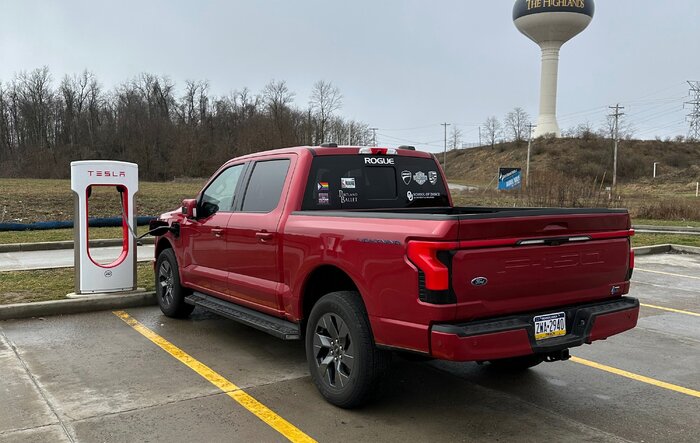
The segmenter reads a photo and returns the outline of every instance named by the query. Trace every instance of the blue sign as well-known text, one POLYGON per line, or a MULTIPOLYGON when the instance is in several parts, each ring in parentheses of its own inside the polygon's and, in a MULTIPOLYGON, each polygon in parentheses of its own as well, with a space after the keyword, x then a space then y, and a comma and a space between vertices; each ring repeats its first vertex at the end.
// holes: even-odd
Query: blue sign
POLYGON ((504 168, 499 168, 498 183, 498 190, 508 190, 521 189, 522 180, 521 179, 522 175, 521 168, 504 168))

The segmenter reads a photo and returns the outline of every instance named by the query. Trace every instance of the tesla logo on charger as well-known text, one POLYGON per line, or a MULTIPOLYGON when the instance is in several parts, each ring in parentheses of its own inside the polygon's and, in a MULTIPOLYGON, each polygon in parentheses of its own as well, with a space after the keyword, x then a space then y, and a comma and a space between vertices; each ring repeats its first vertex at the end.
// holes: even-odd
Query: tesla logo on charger
POLYGON ((125 171, 121 171, 99 170, 88 170, 88 175, 91 177, 95 176, 100 177, 126 177, 126 175, 125 171))

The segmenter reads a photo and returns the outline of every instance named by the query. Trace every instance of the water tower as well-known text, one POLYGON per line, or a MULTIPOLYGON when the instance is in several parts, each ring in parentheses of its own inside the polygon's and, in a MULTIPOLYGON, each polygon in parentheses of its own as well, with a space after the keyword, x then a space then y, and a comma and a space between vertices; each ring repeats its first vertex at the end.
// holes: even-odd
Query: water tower
POLYGON ((516 0, 513 10, 513 17, 514 23, 518 30, 540 46, 542 53, 540 96, 540 108, 535 137, 550 134, 560 137, 560 131, 556 118, 556 107, 557 85, 559 53, 562 45, 585 29, 593 18, 595 5, 593 0, 516 0))

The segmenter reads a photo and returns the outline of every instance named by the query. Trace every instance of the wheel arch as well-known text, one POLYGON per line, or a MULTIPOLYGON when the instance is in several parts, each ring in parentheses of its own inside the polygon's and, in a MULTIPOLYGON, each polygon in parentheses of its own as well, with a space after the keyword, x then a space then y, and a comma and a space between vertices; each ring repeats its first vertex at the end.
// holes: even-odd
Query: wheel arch
MULTIPOLYGON (((299 303, 302 325, 304 331, 306 322, 313 307, 320 298, 329 293, 340 291, 351 291, 359 293, 361 299, 363 298, 358 286, 348 273, 333 265, 324 264, 317 267, 307 275, 301 290, 299 303)), ((366 303, 362 300, 363 305, 366 303)))
POLYGON ((168 238, 164 237, 159 237, 156 243, 154 256, 156 260, 160 254, 166 249, 171 249, 173 248, 172 244, 168 238))

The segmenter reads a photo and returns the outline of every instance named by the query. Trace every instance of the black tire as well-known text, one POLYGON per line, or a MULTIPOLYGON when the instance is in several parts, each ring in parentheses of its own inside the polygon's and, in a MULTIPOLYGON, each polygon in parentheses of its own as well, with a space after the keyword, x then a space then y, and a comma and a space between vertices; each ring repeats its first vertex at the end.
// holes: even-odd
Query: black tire
POLYGON ((155 284, 157 300, 161 310, 166 316, 174 318, 185 318, 189 316, 195 307, 184 302, 185 297, 191 294, 191 291, 181 286, 180 281, 177 260, 172 249, 166 249, 160 253, 156 262, 155 275, 155 284))
POLYGON ((330 403, 343 408, 353 408, 363 405, 377 392, 378 384, 390 365, 391 356, 390 352, 378 350, 374 343, 365 308, 358 293, 351 291, 341 291, 327 294, 315 304, 308 319, 305 338, 306 353, 312 380, 324 398, 330 403))
POLYGON ((544 361, 544 356, 536 354, 503 359, 491 360, 489 366, 494 369, 501 371, 516 372, 524 371, 537 365, 538 365, 544 361))

